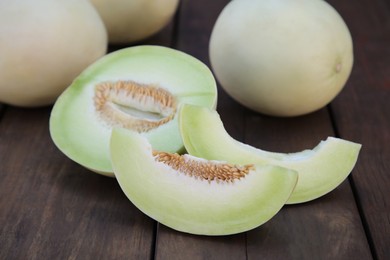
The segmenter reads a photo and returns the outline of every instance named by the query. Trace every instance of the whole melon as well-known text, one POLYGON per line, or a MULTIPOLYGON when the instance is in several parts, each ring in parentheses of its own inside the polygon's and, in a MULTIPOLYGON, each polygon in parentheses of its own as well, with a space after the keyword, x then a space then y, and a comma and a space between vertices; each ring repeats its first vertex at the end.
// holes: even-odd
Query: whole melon
POLYGON ((113 44, 126 44, 140 41, 149 37, 158 32, 167 25, 172 18, 177 9, 180 0, 90 0, 101 16, 106 26, 109 37, 109 42, 113 44))
POLYGON ((258 112, 275 116, 296 116, 306 114, 322 108, 335 98, 337 94, 341 91, 350 75, 353 63, 353 48, 351 35, 346 24, 336 10, 326 2, 322 0, 236 0, 230 2, 222 11, 215 24, 211 36, 209 49, 212 68, 219 82, 229 95, 243 105, 258 112))
POLYGON ((107 33, 101 18, 88 0, 37 0, 33 1, 17 0, 2 0, 0 4, 0 102, 18 106, 29 107, 43 106, 53 103, 60 94, 73 80, 78 74, 90 64, 105 54, 107 49, 107 33))

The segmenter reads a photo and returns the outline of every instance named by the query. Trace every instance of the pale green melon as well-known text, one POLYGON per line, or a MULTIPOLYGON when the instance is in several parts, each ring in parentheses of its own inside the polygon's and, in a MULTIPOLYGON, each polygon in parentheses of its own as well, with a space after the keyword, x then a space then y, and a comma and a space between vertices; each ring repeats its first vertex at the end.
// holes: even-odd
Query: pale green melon
POLYGON ((313 200, 326 194, 334 189, 345 180, 355 166, 361 148, 360 144, 333 137, 328 137, 326 141, 322 141, 313 149, 290 154, 270 152, 262 150, 240 142, 234 139, 227 133, 217 112, 197 106, 190 105, 186 105, 181 108, 179 119, 180 129, 185 147, 189 154, 211 160, 224 160, 231 163, 246 164, 250 163, 261 164, 272 164, 296 170, 299 174, 299 179, 296 188, 286 204, 302 203, 313 200))
POLYGON ((272 218, 283 206, 289 197, 297 182, 297 172, 276 166, 233 166, 222 162, 210 161, 188 155, 181 155, 155 152, 145 138, 135 132, 120 128, 114 128, 112 134, 110 148, 113 167, 116 178, 123 191, 132 203, 148 216, 165 225, 176 230, 188 233, 207 235, 224 235, 242 232, 255 228, 272 218), (236 177, 240 174, 232 169, 248 169, 240 178, 236 177), (223 168, 230 169, 223 172, 223 168))
POLYGON ((164 28, 172 19, 179 5, 179 0, 166 0, 162 1, 140 0, 90 0, 100 15, 107 29, 110 43, 119 44, 133 43, 147 38, 155 34, 164 28))
POLYGON ((326 0, 241 0, 229 2, 220 14, 214 25, 210 38, 209 53, 211 65, 214 73, 223 88, 230 96, 243 105, 257 112, 275 116, 295 116, 310 113, 323 107, 333 100, 342 90, 350 75, 353 64, 353 43, 348 27, 340 15, 326 0))
POLYGON ((32 1, 20 0, 12 0, 10 1, 0 1, 0 102, 23 107, 35 107, 51 105, 81 71, 107 53, 107 33, 102 20, 89 1, 71 0, 60 1, 46 0, 36 0, 32 1))
POLYGON ((70 87, 63 92, 56 102, 51 113, 50 122, 50 131, 52 139, 59 149, 71 159, 87 168, 106 175, 113 176, 109 154, 109 141, 112 127, 117 126, 133 129, 140 132, 147 137, 155 149, 173 152, 183 150, 183 144, 180 136, 176 113, 179 105, 183 102, 203 106, 210 108, 215 108, 217 99, 217 90, 215 80, 210 70, 201 62, 188 54, 166 47, 146 45, 122 49, 104 56, 79 75, 70 87))

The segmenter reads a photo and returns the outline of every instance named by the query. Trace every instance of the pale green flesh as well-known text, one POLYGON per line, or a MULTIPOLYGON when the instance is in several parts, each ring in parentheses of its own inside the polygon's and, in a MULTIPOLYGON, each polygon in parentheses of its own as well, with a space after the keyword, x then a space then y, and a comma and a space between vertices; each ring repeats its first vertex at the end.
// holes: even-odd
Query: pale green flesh
MULTIPOLYGON (((92 170, 113 177, 111 164, 109 157, 109 142, 112 126, 103 121, 97 114, 93 102, 94 88, 97 83, 107 81, 129 80, 144 84, 155 84, 171 92, 176 98, 179 103, 189 103, 212 108, 216 107, 217 93, 215 80, 207 66, 187 54, 168 48, 157 46, 139 46, 119 50, 107 55, 86 69, 59 98, 54 105, 50 119, 50 131, 52 139, 59 149, 71 159, 92 170)), ((171 122, 143 134, 149 139, 155 149, 173 152, 180 151, 183 147, 179 132, 177 116, 171 122)), ((145 115, 151 118, 153 115, 128 109, 133 114, 145 115)))
POLYGON ((299 179, 296 188, 286 204, 301 203, 315 199, 333 190, 346 179, 356 163, 361 146, 360 144, 355 143, 338 138, 330 137, 325 141, 321 141, 314 149, 289 154, 269 152, 245 144, 233 139, 226 131, 220 118, 217 112, 202 108, 197 106, 186 105, 181 108, 179 119, 180 129, 185 147, 189 154, 211 160, 224 160, 231 163, 244 164, 252 163, 277 165, 296 170, 299 174, 299 179))
POLYGON ((224 235, 242 232, 252 229, 264 223, 273 217, 283 206, 289 197, 297 182, 297 172, 280 167, 270 166, 255 166, 256 170, 249 173, 246 177, 231 183, 201 180, 173 170, 162 162, 156 162, 152 154, 152 148, 145 138, 134 132, 123 129, 113 129, 110 147, 113 166, 116 178, 123 191, 132 203, 148 216, 173 229, 187 233, 209 235, 224 235))

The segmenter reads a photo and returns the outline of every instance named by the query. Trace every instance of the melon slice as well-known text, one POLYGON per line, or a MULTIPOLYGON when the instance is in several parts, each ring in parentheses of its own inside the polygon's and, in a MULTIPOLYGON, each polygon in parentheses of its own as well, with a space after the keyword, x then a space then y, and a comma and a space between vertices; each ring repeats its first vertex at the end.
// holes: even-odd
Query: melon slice
POLYGON ((187 233, 205 235, 225 235, 243 232, 257 227, 271 219, 282 208, 296 185, 298 174, 294 171, 280 167, 267 165, 266 166, 248 165, 238 166, 216 161, 209 161, 189 155, 181 155, 157 151, 153 150, 147 140, 138 133, 121 128, 114 128, 112 134, 110 148, 113 167, 117 181, 123 191, 132 203, 148 216, 161 223, 173 229, 187 233))
POLYGON ((321 141, 314 149, 288 154, 265 151, 240 142, 234 139, 227 133, 217 112, 197 106, 189 105, 184 105, 181 109, 179 119, 180 129, 185 147, 189 154, 211 160, 223 160, 231 163, 244 164, 252 163, 255 164, 272 164, 296 170, 299 174, 299 179, 296 188, 286 204, 302 203, 313 200, 326 194, 334 189, 345 180, 355 166, 361 148, 360 144, 333 137, 328 137, 325 141, 321 141))
POLYGON ((185 53, 166 47, 145 45, 126 48, 111 53, 103 57, 93 64, 79 75, 70 87, 63 92, 54 105, 50 118, 50 133, 54 142, 61 151, 71 159, 85 167, 104 175, 113 176, 111 164, 109 157, 109 141, 112 127, 121 127, 128 128, 141 133, 148 138, 152 145, 156 149, 172 152, 183 150, 183 144, 181 139, 176 115, 180 104, 184 102, 215 109, 217 98, 217 90, 215 80, 209 68, 199 60, 185 53))

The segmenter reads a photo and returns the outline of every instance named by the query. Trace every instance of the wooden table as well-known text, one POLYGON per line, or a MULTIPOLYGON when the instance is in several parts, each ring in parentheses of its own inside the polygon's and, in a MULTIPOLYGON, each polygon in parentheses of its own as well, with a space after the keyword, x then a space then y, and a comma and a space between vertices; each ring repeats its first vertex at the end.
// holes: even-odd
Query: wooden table
MULTIPOLYGON (((386 0, 329 1, 343 16, 351 31, 354 40, 355 62, 351 77, 342 93, 327 107, 309 115, 292 118, 277 118, 260 115, 237 104, 220 89, 218 109, 228 131, 234 138, 266 150, 285 152, 293 152, 313 147, 328 136, 336 136, 364 144, 359 159, 349 179, 331 193, 317 200, 300 205, 286 206, 272 219, 262 226, 251 231, 231 236, 213 237, 197 236, 180 233, 157 223, 143 214, 129 202, 120 189, 115 179, 94 174, 68 159, 54 145, 49 137, 48 123, 51 107, 31 109, 0 105, 0 259, 200 259, 390 259, 390 27, 390 3, 386 0)), ((168 46, 187 52, 208 64, 208 42, 211 29, 218 15, 229 0, 183 0, 177 15, 172 23, 160 33, 142 44, 155 44, 168 46)))

